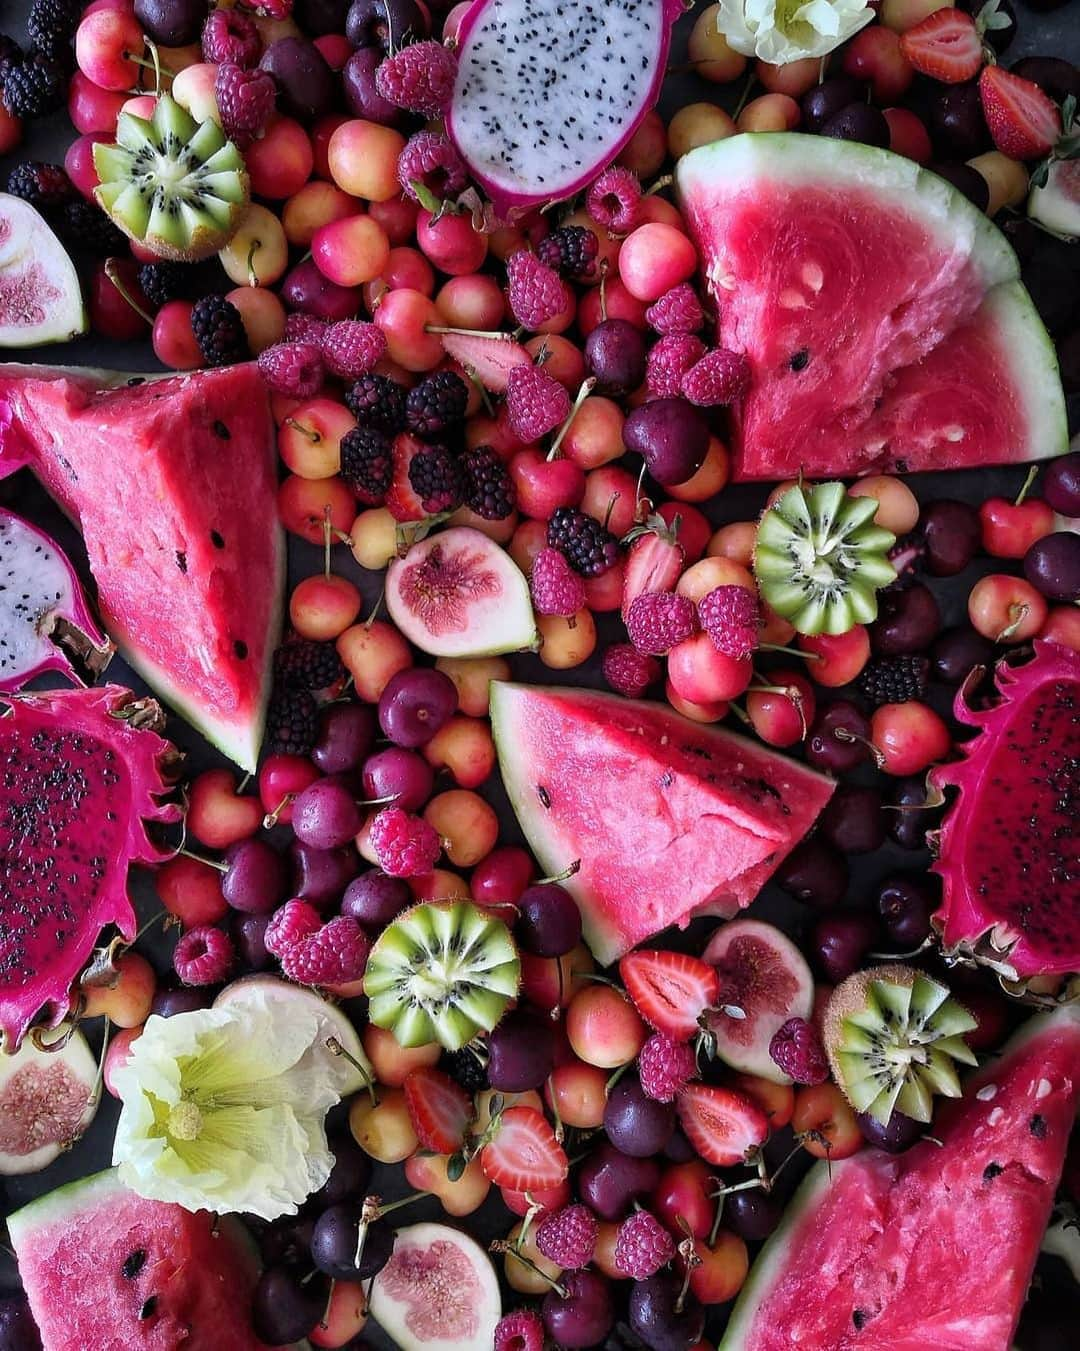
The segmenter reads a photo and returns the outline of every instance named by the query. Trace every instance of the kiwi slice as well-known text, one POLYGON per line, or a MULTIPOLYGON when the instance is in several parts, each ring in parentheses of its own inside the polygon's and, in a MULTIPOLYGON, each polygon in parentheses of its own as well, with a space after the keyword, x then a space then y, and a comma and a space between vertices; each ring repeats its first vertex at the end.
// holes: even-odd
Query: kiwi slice
POLYGON ((116 142, 95 144, 92 157, 101 184, 94 190, 98 203, 125 234, 162 257, 179 261, 197 261, 218 252, 234 234, 249 200, 249 181, 242 155, 212 118, 198 124, 169 94, 160 95, 150 121, 125 112, 118 118, 116 142))
POLYGON ((459 1049, 480 1032, 492 1031, 519 987, 520 963, 508 927, 468 902, 422 903, 403 913, 384 930, 370 952, 364 978, 364 990, 369 999, 369 1021, 390 1031, 403 1048, 437 1042, 450 1051, 459 1049))
POLYGON ((809 635, 845 633, 855 625, 871 622, 877 616, 877 589, 895 580, 896 572, 887 555, 896 536, 872 522, 879 505, 875 498, 851 496, 838 481, 806 487, 800 484, 789 488, 762 516, 757 533, 753 565, 761 595, 776 613, 790 621, 798 632, 809 635))
POLYGON ((972 1066, 978 1062, 963 1037, 978 1025, 969 1012, 952 997, 947 987, 924 974, 904 965, 886 965, 855 973, 840 984, 830 997, 824 1015, 823 1038, 835 1079, 855 1111, 869 1113, 878 1123, 886 1124, 895 1110, 921 1123, 931 1121, 933 1095, 960 1097, 961 1089, 956 1063, 972 1066))

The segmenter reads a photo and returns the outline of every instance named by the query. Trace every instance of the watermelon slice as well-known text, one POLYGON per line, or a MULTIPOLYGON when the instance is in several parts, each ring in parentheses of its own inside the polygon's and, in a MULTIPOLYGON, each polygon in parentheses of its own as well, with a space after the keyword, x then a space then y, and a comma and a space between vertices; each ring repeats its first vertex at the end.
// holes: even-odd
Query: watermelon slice
POLYGON ((780 862, 803 837, 833 792, 833 781, 736 734, 690 721, 662 706, 586 690, 492 682, 491 713, 502 777, 521 826, 544 869, 554 875, 579 860, 579 871, 565 883, 581 906, 585 939, 598 960, 607 965, 662 929, 704 913, 728 917, 750 904, 780 862))
POLYGON ((10 425, 0 416, 0 476, 27 464, 83 533, 105 626, 131 664, 164 699, 246 770, 254 769, 261 739, 272 655, 280 624, 285 552, 277 510, 275 442, 266 389, 253 362, 162 379, 59 367, 0 365, 0 411, 7 407, 10 425))
POLYGON ((899 1157, 869 1148, 836 1165, 816 1164, 791 1203, 782 1224, 763 1249, 740 1296, 719 1351, 789 1351, 795 1346, 835 1351, 1007 1351, 1021 1311, 1062 1170, 1071 1127, 1080 1097, 1080 1007, 1073 1005, 1031 1018, 996 1058, 967 1082, 963 1097, 940 1108, 933 1127, 934 1140, 923 1140, 899 1157))
POLYGON ((231 1218, 186 1210, 176 1204, 143 1199, 122 1186, 113 1169, 72 1183, 35 1200, 9 1217, 7 1224, 23 1284, 46 1351, 86 1351, 90 1348, 141 1351, 265 1351, 266 1344, 254 1335, 251 1320, 251 1302, 258 1271, 253 1245, 241 1225, 231 1218))
POLYGON ((1018 262, 1003 235, 971 203, 942 179, 897 154, 831 138, 771 133, 742 135, 694 150, 680 161, 676 175, 682 208, 704 260, 706 281, 719 307, 719 341, 748 355, 753 373, 750 389, 735 412, 735 476, 743 480, 784 478, 802 471, 812 477, 963 468, 1046 458, 1067 450, 1066 410, 1053 346, 1019 278, 1018 262))

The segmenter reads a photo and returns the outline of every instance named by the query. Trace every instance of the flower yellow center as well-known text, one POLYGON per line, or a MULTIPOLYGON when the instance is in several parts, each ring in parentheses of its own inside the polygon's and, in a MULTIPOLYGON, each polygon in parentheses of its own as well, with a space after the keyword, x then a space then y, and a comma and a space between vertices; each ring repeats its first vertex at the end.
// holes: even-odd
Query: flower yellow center
POLYGON ((179 1140, 192 1141, 198 1138, 203 1124, 203 1117, 197 1105, 193 1102, 185 1100, 173 1106, 169 1115, 166 1127, 168 1134, 179 1140))

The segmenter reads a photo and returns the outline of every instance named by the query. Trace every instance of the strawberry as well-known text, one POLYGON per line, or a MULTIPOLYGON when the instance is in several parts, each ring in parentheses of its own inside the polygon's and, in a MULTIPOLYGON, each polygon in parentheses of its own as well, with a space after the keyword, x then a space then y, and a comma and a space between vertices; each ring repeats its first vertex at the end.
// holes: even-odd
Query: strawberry
POLYGON ((962 10, 946 7, 932 13, 901 36, 900 43, 902 54, 917 71, 948 85, 974 79, 983 64, 984 56, 983 44, 974 19, 962 10))
POLYGON ((984 115, 994 143, 999 151, 1015 160, 1032 160, 1048 154, 1062 133, 1062 121, 1060 111, 1054 103, 1038 86, 995 65, 985 67, 979 79, 979 87, 984 115))
POLYGON ((630 545, 626 559, 621 607, 624 623, 634 598, 645 592, 667 592, 673 590, 685 564, 685 553, 677 538, 677 531, 670 529, 660 516, 650 516, 644 525, 632 531, 627 538, 630 545))
POLYGON ((542 1113, 534 1108, 525 1106, 511 1106, 502 1112, 494 1138, 481 1150, 481 1167, 488 1179, 501 1187, 520 1192, 554 1188, 567 1177, 569 1169, 567 1156, 555 1137, 553 1129, 542 1113))
POLYGON ((650 1025, 676 1040, 687 1041, 699 1031, 698 1020, 703 1011, 714 1004, 719 993, 719 977, 716 968, 691 955, 665 950, 633 951, 621 959, 619 967, 621 978, 637 1010, 650 1025))
POLYGON ((730 1167, 745 1162, 749 1153, 764 1143, 769 1133, 768 1119, 762 1108, 748 1097, 731 1089, 691 1082, 680 1091, 676 1100, 679 1119, 683 1131, 699 1156, 707 1162, 719 1167, 730 1167))
POLYGON ((446 1074, 431 1067, 423 1067, 412 1071, 404 1078, 403 1088, 407 1112, 421 1147, 442 1154, 453 1154, 462 1148, 467 1128, 474 1115, 473 1104, 467 1093, 446 1074))
POLYGON ((529 366, 533 363, 528 352, 508 334, 494 333, 489 335, 466 332, 449 332, 442 335, 443 349, 467 371, 473 374, 487 390, 496 393, 505 392, 510 371, 517 367, 529 366))
POLYGON ((410 481, 409 470, 413 458, 428 449, 426 444, 410 434, 402 433, 395 437, 392 446, 393 477, 386 501, 386 506, 396 521, 405 523, 423 520, 427 514, 410 481))

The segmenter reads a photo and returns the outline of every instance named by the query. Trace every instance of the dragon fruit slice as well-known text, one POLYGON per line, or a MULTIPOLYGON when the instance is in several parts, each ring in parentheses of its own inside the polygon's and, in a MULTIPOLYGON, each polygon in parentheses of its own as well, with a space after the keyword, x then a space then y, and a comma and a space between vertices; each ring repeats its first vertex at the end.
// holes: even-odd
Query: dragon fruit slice
POLYGON ((981 729, 965 747, 964 759, 932 770, 929 783, 936 788, 956 787, 960 791, 939 832, 936 871, 944 878, 943 902, 935 917, 945 950, 988 963, 1010 980, 1080 971, 1080 875, 1077 870, 1078 823, 1080 816, 1077 767, 1080 763, 1080 656, 1058 644, 1036 641, 1034 659, 1018 667, 1000 663, 995 680, 1002 699, 986 710, 972 711, 960 690, 954 710, 956 717, 981 729))
POLYGON ((624 147, 657 99, 665 70, 673 23, 684 11, 682 0, 596 0, 568 7, 563 0, 475 0, 459 28, 459 68, 446 128, 474 178, 485 189, 499 215, 572 196, 590 183, 624 147))
POLYGON ((66 555, 49 536, 19 516, 0 508, 0 694, 17 690, 34 677, 50 670, 59 670, 75 683, 83 683, 83 675, 94 678, 104 670, 115 651, 111 642, 102 634, 90 613, 80 581, 66 555))
POLYGON ((93 690, 59 690, 9 696, 10 711, 0 719, 0 1042, 6 1051, 16 1050, 28 1028, 38 1020, 53 1027, 69 1012, 71 986, 84 967, 102 928, 112 924, 130 941, 137 925, 126 887, 129 863, 154 863, 167 856, 146 834, 145 821, 177 821, 179 808, 163 800, 177 758, 172 746, 157 733, 165 721, 158 704, 109 684, 93 690))

